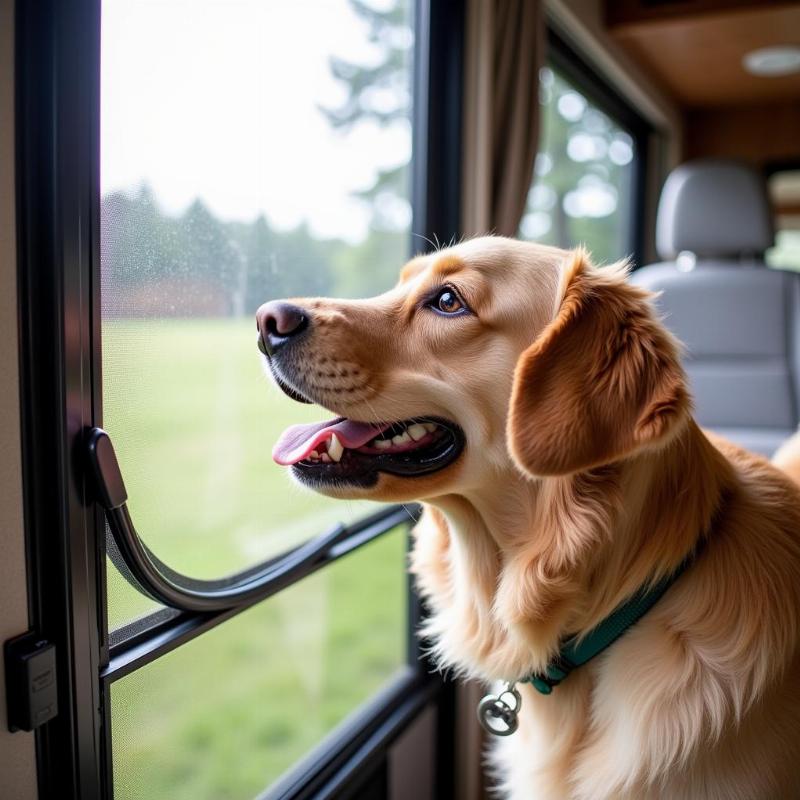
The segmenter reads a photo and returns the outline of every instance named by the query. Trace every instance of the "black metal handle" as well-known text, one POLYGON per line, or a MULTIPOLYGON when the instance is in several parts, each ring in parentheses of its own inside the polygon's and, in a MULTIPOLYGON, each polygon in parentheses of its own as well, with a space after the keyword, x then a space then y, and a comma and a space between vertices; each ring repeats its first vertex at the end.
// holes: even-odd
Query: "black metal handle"
POLYGON ((397 525, 409 521, 409 511, 401 505, 385 509, 351 526, 338 525, 328 532, 301 545, 282 556, 262 563, 229 577, 216 580, 198 580, 175 571, 158 558, 143 542, 136 531, 127 508, 127 493, 110 437, 100 427, 89 430, 87 445, 90 470, 94 480, 98 502, 103 506, 115 546, 109 547, 109 556, 120 571, 138 590, 162 604, 187 611, 214 612, 245 605, 275 592, 311 571, 317 562, 341 555, 341 550, 349 551, 389 529, 395 516, 397 525), (352 539, 352 548, 346 545, 352 539))

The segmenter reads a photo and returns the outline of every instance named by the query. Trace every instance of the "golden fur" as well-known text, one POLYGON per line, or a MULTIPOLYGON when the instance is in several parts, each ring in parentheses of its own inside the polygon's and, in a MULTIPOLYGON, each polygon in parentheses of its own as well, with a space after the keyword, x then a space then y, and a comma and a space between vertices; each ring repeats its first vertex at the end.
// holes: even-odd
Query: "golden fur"
POLYGON ((782 445, 772 458, 772 462, 800 485, 800 432, 798 432, 782 445))
MULTIPOLYGON (((677 344, 660 323, 645 292, 626 283, 624 265, 596 269, 582 253, 486 237, 410 262, 395 289, 371 301, 298 301, 311 310, 315 327, 304 360, 302 390, 337 413, 359 419, 391 420, 432 414, 456 420, 466 431, 467 447, 457 463, 432 476, 406 479, 383 475, 373 489, 332 488, 334 496, 425 501, 425 512, 416 530, 411 568, 432 612, 425 631, 438 662, 463 676, 487 680, 518 679, 544 667, 564 635, 588 631, 639 586, 665 575, 696 549, 697 559, 659 603, 606 652, 575 672, 548 697, 525 685, 518 733, 493 745, 492 761, 503 795, 514 800, 641 798, 745 800, 800 798, 800 493, 793 482, 764 460, 702 432, 694 422, 677 344), (452 320, 419 310, 419 299, 442 282, 456 286, 475 313, 452 320)), ((800 449, 781 463, 794 464, 800 480, 800 449)))

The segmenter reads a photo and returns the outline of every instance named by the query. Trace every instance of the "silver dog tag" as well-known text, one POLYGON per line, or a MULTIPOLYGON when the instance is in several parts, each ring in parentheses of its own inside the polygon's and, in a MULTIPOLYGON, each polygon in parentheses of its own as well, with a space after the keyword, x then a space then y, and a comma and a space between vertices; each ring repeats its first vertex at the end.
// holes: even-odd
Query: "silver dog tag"
POLYGON ((501 736, 507 736, 513 734, 518 728, 518 715, 521 704, 521 696, 514 683, 506 683, 502 691, 497 694, 488 694, 480 701, 477 711, 480 723, 484 730, 494 735, 501 736))

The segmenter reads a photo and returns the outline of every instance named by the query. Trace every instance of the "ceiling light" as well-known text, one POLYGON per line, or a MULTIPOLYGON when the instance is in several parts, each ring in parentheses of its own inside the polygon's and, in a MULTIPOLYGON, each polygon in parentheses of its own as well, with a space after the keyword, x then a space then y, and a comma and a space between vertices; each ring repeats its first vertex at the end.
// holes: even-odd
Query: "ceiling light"
POLYGON ((747 53, 743 58, 743 65, 746 71, 753 75, 763 77, 778 77, 800 72, 800 46, 791 45, 765 47, 747 53))

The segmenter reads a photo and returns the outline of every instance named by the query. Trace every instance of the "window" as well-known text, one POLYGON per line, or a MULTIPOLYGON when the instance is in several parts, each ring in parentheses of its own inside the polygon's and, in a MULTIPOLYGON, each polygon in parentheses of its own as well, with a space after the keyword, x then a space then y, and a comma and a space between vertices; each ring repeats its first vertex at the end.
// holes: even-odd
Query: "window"
POLYGON ((768 265, 776 268, 800 271, 800 170, 796 169, 774 171, 768 180, 768 190, 775 214, 775 223, 776 231, 775 246, 765 253, 768 265))
MULTIPOLYGON (((291 401, 268 383, 254 341, 254 311, 267 299, 301 295, 367 294, 390 287, 396 268, 408 257, 412 20, 407 0, 373 5, 341 0, 274 2, 103 0, 101 80, 101 273, 104 425, 116 444, 134 516, 149 547, 171 568, 197 579, 219 578, 275 556, 340 521, 365 515, 365 504, 336 502, 298 489, 268 455, 281 430, 294 422, 326 415, 291 401)), ((378 542, 326 576, 313 576, 213 632, 115 683, 110 694, 116 798, 252 797, 397 673, 407 661, 403 535, 399 532, 388 547, 378 542), (346 682, 337 672, 346 664, 346 682)), ((151 610, 155 604, 108 567, 108 620, 113 630, 151 610)))
POLYGON ((202 636, 112 684, 111 693, 115 797, 142 800, 211 800, 255 797, 334 730, 356 708, 374 696, 391 677, 402 672, 408 658, 403 633, 406 628, 405 578, 402 566, 405 550, 404 530, 396 530, 348 558, 309 577, 202 636))
POLYGON ((636 164, 644 147, 643 124, 585 68, 560 40, 551 35, 550 42, 551 61, 540 71, 539 84, 541 111, 540 147, 525 213, 520 224, 519 235, 523 238, 565 248, 583 244, 589 247, 597 263, 611 263, 629 255, 639 256, 639 218, 642 210, 635 207, 639 194, 636 164), (619 116, 624 116, 629 124, 621 123, 619 116))
MULTIPOLYGON (((288 424, 324 416, 324 411, 294 403, 269 384, 255 346, 254 311, 263 301, 280 297, 324 295, 366 296, 391 286, 410 246, 409 166, 413 24, 408 0, 360 4, 351 0, 304 0, 298 3, 197 1, 104 0, 102 29, 101 166, 101 239, 104 426, 113 438, 127 484, 133 514, 149 547, 171 567, 197 578, 216 578, 275 555, 342 519, 365 514, 364 504, 336 502, 296 489, 270 457, 271 447, 288 424)), ((152 603, 109 570, 109 618, 113 628, 152 608, 152 603)))
MULTIPOLYGON (((103 0, 45 1, 18 7, 19 71, 20 290, 24 457, 33 628, 57 648, 59 714, 36 731, 41 796, 118 797, 313 797, 369 785, 372 797, 385 798, 403 759, 392 750, 400 734, 422 725, 435 758, 435 797, 452 798, 452 756, 436 731, 452 729, 452 689, 430 670, 412 633, 421 613, 408 585, 405 554, 411 517, 402 507, 336 503, 296 492, 268 456, 277 429, 308 412, 269 388, 255 345, 253 310, 267 298, 297 294, 368 294, 388 287, 411 246, 411 236, 452 235, 458 197, 441 192, 442 175, 457 171, 459 118, 451 106, 460 82, 460 62, 446 56, 464 34, 460 8, 411 0, 197 0, 103 0), (229 605, 164 607, 138 590, 149 582, 107 560, 107 522, 123 515, 104 511, 89 448, 103 424, 113 438, 129 494, 128 503, 161 579, 202 592, 210 581, 235 585, 256 575, 256 593, 229 605)), ((402 766, 409 792, 423 778, 402 766)))

